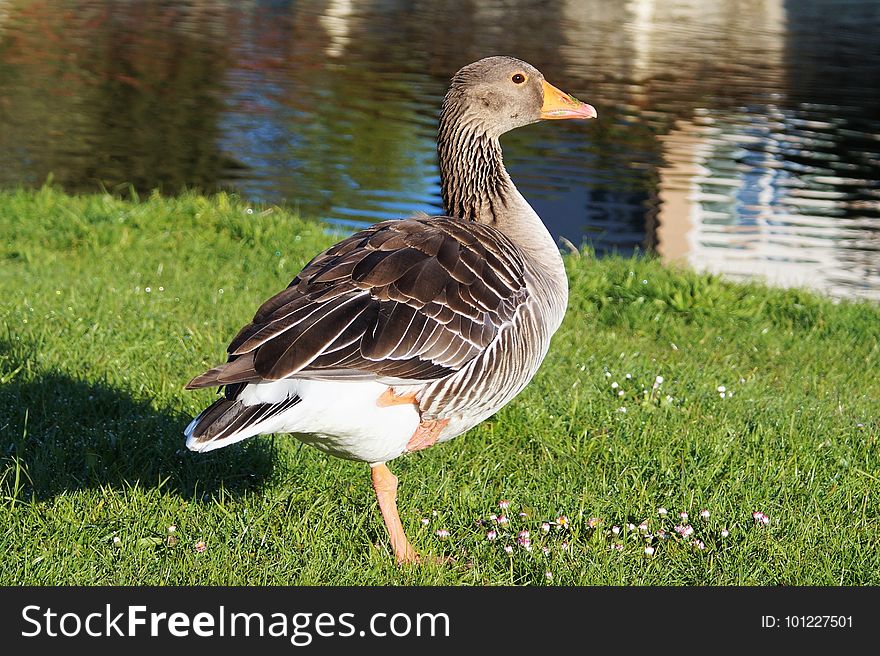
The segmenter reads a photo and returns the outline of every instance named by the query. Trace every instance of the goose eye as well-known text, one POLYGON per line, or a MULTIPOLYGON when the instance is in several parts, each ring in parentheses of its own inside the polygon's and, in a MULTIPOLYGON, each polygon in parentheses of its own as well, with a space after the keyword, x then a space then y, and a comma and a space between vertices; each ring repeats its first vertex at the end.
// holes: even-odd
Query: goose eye
POLYGON ((525 80, 526 79, 524 75, 519 73, 512 75, 512 81, 516 84, 522 84, 525 80))

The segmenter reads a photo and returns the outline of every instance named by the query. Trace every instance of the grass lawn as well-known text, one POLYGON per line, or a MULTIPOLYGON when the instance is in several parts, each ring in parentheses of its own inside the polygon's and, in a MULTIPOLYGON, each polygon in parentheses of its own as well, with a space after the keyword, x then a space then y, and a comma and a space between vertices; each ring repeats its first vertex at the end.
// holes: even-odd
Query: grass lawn
POLYGON ((181 430, 214 397, 213 391, 184 392, 189 378, 224 359, 225 345, 265 298, 284 287, 311 257, 336 239, 325 227, 278 208, 253 207, 228 196, 165 198, 128 202, 103 195, 76 197, 47 189, 0 193, 0 551, 0 584, 203 584, 854 585, 880 585, 880 307, 866 303, 835 303, 807 293, 731 283, 662 266, 653 259, 567 257, 572 296, 566 319, 540 372, 524 393, 489 421, 456 440, 390 463, 401 482, 399 504, 405 527, 417 550, 455 557, 452 565, 394 566, 364 464, 332 459, 288 436, 261 437, 204 456, 186 451, 181 430), (530 530, 530 551, 516 542, 520 530, 530 530), (491 514, 509 516, 509 524, 495 525, 491 514), (767 525, 752 518, 755 510, 766 514, 767 525))

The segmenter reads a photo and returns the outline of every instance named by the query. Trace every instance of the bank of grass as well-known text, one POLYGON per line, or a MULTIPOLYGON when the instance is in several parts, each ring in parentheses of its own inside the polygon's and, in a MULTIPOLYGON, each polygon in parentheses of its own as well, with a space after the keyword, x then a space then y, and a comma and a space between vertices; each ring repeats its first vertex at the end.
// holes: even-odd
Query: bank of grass
POLYGON ((276 208, 253 208, 228 196, 124 201, 101 195, 74 198, 48 190, 0 193, 0 495, 0 584, 423 584, 797 585, 880 584, 880 459, 877 445, 880 390, 880 311, 876 305, 832 302, 803 292, 775 290, 667 268, 650 259, 568 257, 572 304, 542 369, 527 390, 499 414, 462 438, 391 463, 401 480, 399 504, 406 529, 420 552, 454 557, 453 564, 398 568, 391 559, 365 465, 330 458, 287 437, 260 438, 203 456, 185 451, 181 433, 190 418, 213 399, 211 391, 184 392, 188 378, 223 359, 226 343, 266 297, 283 287, 316 252, 336 239, 325 227, 276 208), (530 551, 516 541, 520 530, 529 530, 530 551), (754 511, 766 513, 770 524, 755 523, 754 511), (510 519, 498 527, 491 514, 510 519))

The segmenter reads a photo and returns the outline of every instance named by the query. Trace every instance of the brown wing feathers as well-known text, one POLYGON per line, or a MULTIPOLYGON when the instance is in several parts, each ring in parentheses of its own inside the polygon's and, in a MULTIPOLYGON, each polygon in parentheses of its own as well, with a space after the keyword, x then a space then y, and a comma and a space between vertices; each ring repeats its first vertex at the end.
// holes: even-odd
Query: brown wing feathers
POLYGON ((214 386, 239 382, 278 379, 294 375, 318 377, 390 378, 412 380, 431 380, 454 373, 483 351, 526 298, 524 265, 512 244, 498 231, 478 223, 463 223, 444 216, 379 223, 344 240, 313 259, 285 290, 265 302, 248 325, 242 329, 229 346, 230 361, 190 381, 188 388, 214 386))

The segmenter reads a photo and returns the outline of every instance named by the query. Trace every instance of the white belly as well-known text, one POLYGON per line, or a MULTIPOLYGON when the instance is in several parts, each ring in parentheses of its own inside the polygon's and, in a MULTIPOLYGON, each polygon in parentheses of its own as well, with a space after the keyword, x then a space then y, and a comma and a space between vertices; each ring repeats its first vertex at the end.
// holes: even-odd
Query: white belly
POLYGON ((385 462, 401 455, 420 422, 419 414, 413 404, 405 404, 380 407, 376 401, 389 386, 379 383, 366 381, 339 382, 306 380, 283 380, 270 383, 250 384, 242 392, 239 399, 247 405, 262 402, 277 402, 293 393, 303 400, 290 409, 259 426, 261 433, 292 433, 300 440, 332 455, 342 458, 373 463, 385 462))

